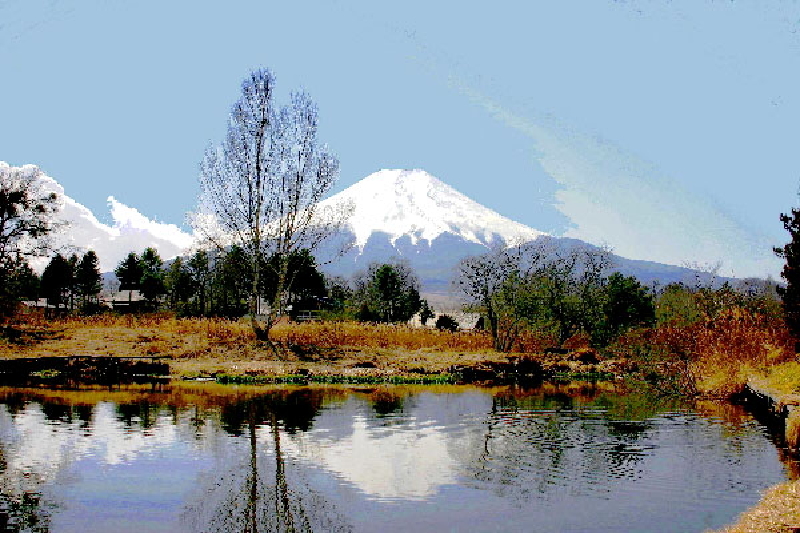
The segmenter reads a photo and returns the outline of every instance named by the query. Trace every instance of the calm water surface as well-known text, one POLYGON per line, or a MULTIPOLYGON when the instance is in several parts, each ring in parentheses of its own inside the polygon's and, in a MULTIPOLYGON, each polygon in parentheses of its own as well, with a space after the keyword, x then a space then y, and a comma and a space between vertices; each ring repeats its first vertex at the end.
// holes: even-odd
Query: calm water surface
POLYGON ((0 529, 62 532, 149 531, 360 531, 689 532, 724 526, 759 499, 760 491, 791 476, 792 465, 782 462, 765 429, 735 407, 716 405, 664 405, 643 394, 619 394, 606 385, 546 385, 534 390, 444 387, 314 388, 273 388, 176 385, 157 393, 133 389, 114 391, 63 391, 0 389, 0 529))

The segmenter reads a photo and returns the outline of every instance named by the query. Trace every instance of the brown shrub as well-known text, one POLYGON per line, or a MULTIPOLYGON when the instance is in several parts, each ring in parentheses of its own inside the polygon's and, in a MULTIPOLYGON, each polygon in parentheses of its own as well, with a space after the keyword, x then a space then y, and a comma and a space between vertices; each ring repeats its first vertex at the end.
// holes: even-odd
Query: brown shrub
POLYGON ((717 316, 700 320, 688 326, 662 326, 654 329, 632 331, 618 340, 613 349, 618 354, 648 363, 662 370, 667 369, 686 374, 687 384, 703 393, 727 396, 741 390, 750 374, 795 358, 793 339, 781 318, 753 312, 737 307, 720 312, 717 316))

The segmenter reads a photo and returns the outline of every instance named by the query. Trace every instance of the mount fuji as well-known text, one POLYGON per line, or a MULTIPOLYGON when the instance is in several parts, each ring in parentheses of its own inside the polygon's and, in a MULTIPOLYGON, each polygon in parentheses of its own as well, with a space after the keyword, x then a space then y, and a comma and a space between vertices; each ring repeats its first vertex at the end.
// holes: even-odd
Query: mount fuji
MULTIPOLYGON (((341 234, 333 238, 332 243, 317 251, 316 255, 326 273, 348 278, 371 263, 397 259, 407 261, 421 281, 423 291, 430 294, 447 294, 458 263, 465 257, 484 253, 494 246, 513 246, 536 240, 547 240, 558 246, 588 245, 580 240, 556 237, 512 220, 474 201, 423 170, 382 170, 368 176, 345 190, 323 201, 319 207, 332 209, 349 204, 353 206, 353 211, 341 234), (332 251, 348 240, 355 244, 339 257, 332 251)), ((682 281, 693 278, 695 272, 689 269, 647 261, 635 260, 614 256, 615 269, 627 275, 635 275, 642 283, 682 281)))
POLYGON ((355 238, 355 245, 362 251, 375 233, 387 235, 392 245, 431 246, 446 233, 467 242, 485 247, 501 241, 505 243, 530 241, 546 234, 505 217, 479 204, 423 170, 381 170, 370 175, 343 191, 321 202, 321 208, 350 202, 355 208, 348 222, 348 228, 355 238))

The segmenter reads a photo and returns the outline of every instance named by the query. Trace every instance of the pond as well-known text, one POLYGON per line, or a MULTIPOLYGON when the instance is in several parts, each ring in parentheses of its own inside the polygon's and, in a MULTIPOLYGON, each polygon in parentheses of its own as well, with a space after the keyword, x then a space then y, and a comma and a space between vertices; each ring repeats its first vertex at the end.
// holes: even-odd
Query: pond
POLYGON ((791 477, 792 464, 782 460, 766 429, 736 407, 722 404, 669 404, 642 393, 621 393, 608 384, 544 384, 536 389, 390 386, 363 388, 333 387, 259 387, 173 384, 154 391, 133 387, 116 390, 0 389, 0 527, 15 531, 91 532, 98 531, 167 532, 232 531, 366 531, 689 532, 722 527, 759 500, 761 490, 791 477))

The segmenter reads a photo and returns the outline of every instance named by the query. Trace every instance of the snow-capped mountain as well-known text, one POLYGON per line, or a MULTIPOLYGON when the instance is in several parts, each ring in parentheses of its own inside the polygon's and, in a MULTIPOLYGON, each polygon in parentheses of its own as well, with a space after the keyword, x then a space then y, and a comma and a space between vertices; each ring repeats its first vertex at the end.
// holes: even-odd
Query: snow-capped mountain
POLYGON ((423 170, 382 170, 368 176, 352 186, 322 202, 320 207, 335 210, 337 206, 351 205, 353 209, 340 237, 335 239, 316 254, 327 273, 348 277, 372 263, 398 259, 406 260, 421 279, 424 289, 430 292, 445 292, 455 267, 462 258, 485 252, 491 245, 522 244, 547 234, 507 218, 469 198, 423 170), (351 240, 355 244, 342 256, 336 256, 332 249, 339 250, 341 241, 351 240))
POLYGON ((348 229, 354 234, 356 247, 363 248, 374 233, 387 234, 393 246, 399 240, 407 237, 411 245, 417 245, 425 241, 429 245, 445 233, 458 237, 467 242, 486 246, 498 241, 508 243, 525 242, 535 239, 544 233, 504 217, 498 213, 479 204, 423 170, 381 170, 370 175, 343 191, 322 202, 320 206, 331 206, 351 202, 355 208, 348 222, 348 229))
MULTIPOLYGON (((568 247, 585 243, 579 240, 555 237, 507 218, 467 197, 423 170, 382 170, 368 176, 357 183, 321 203, 321 207, 336 210, 337 206, 352 205, 353 211, 340 236, 318 251, 317 258, 327 273, 348 278, 371 263, 401 259, 407 261, 419 278, 426 293, 448 293, 458 263, 465 257, 485 253, 493 245, 517 245, 537 239, 549 240, 555 246, 568 247), (341 256, 332 251, 341 249, 341 243, 348 240, 356 244, 341 256)), ((694 279, 695 274, 691 269, 615 256, 616 269, 627 275, 634 275, 646 284, 656 281, 664 283, 694 279)))
MULTIPOLYGON (((113 224, 109 225, 100 222, 90 210, 66 194, 64 189, 53 177, 41 175, 40 180, 42 188, 56 193, 61 208, 57 216, 62 221, 67 223, 66 227, 52 235, 56 250, 66 254, 74 252, 83 253, 90 249, 95 251, 98 256, 101 271, 110 272, 132 251, 140 254, 146 247, 154 247, 164 260, 170 259, 190 248, 194 240, 193 236, 183 231, 175 225, 154 221, 141 214, 137 209, 128 206, 109 195, 108 202, 113 224)), ((31 260, 32 267, 42 271, 50 258, 42 257, 31 260)), ((39 170, 33 165, 26 165, 15 169, 25 173, 34 173, 39 170)), ((0 173, 8 172, 13 168, 5 162, 0 161, 0 173)))

